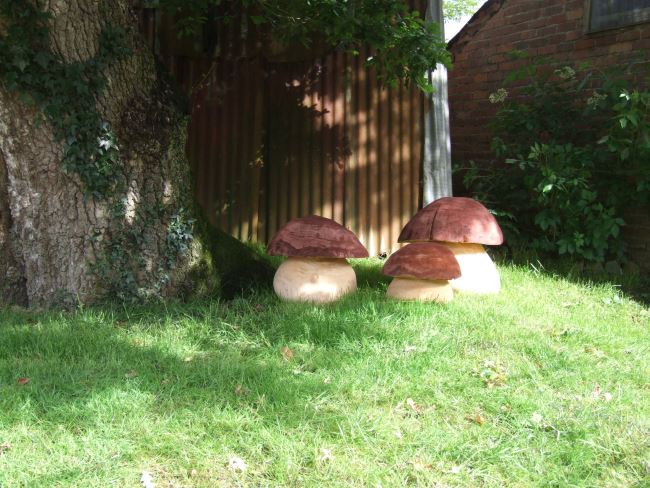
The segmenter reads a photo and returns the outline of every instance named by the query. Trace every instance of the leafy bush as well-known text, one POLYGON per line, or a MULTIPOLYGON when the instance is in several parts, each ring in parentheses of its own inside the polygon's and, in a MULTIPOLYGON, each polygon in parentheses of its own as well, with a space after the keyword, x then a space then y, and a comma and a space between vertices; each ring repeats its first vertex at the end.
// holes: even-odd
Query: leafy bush
POLYGON ((481 166, 471 162, 464 175, 465 185, 480 199, 494 209, 512 243, 532 246, 536 249, 557 254, 566 254, 592 261, 602 262, 607 259, 625 260, 625 246, 619 229, 625 224, 621 214, 627 206, 648 204, 650 185, 650 91, 631 86, 625 71, 614 75, 594 71, 585 66, 576 68, 568 66, 553 70, 543 60, 529 64, 507 76, 505 83, 513 88, 514 97, 503 87, 490 96, 490 102, 503 104, 493 122, 494 138, 491 146, 497 160, 493 165, 481 166))

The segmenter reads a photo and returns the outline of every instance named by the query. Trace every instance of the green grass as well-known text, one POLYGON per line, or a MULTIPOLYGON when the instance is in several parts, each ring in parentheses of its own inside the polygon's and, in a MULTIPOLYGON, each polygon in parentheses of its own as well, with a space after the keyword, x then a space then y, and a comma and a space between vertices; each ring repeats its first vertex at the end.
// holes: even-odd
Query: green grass
POLYGON ((461 296, 447 306, 386 301, 385 284, 374 261, 357 262, 360 292, 334 305, 321 307, 281 303, 269 292, 225 303, 168 304, 144 309, 88 309, 71 313, 0 310, 0 447, 0 487, 105 486, 138 487, 143 470, 150 473, 156 486, 332 486, 643 487, 650 486, 650 312, 646 305, 623 296, 613 284, 577 283, 525 267, 501 266, 503 293, 492 297, 461 296), (248 467, 242 473, 228 467, 232 457, 242 458, 248 467), (22 376, 31 379, 25 386, 17 383, 22 376))

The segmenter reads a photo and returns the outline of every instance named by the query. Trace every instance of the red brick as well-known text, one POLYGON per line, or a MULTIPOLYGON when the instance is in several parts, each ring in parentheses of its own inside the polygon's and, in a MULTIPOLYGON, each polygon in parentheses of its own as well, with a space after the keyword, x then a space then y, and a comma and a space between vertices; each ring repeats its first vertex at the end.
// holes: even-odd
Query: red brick
POLYGON ((563 32, 565 41, 576 41, 582 38, 582 34, 574 30, 571 31, 565 31, 563 32))
POLYGON ((556 15, 561 13, 565 10, 563 5, 554 5, 544 9, 542 13, 545 17, 556 15))
POLYGON ((574 40, 569 42, 563 42, 558 44, 557 47, 557 52, 566 52, 568 51, 575 52, 575 44, 574 40))
POLYGON ((506 18, 509 23, 515 25, 513 24, 518 24, 534 20, 538 18, 537 12, 524 12, 522 13, 516 14, 506 18))
POLYGON ((633 41, 637 40, 641 38, 641 29, 637 28, 628 29, 623 31, 616 35, 616 41, 619 42, 629 41, 633 41))
POLYGON ((536 30, 535 35, 535 37, 545 37, 549 36, 558 32, 558 25, 551 25, 536 30))
POLYGON ((546 56, 557 53, 558 49, 557 45, 555 45, 551 44, 551 45, 544 46, 537 49, 537 54, 540 56, 546 56))
POLYGON ((578 50, 585 49, 589 49, 594 48, 596 44, 595 40, 590 38, 585 38, 587 39, 581 39, 577 41, 576 40, 575 48, 578 50))
POLYGON ((582 19, 584 14, 583 9, 574 9, 576 10, 567 11, 565 15, 566 20, 569 21, 573 20, 582 19))
POLYGON ((585 6, 584 0, 569 0, 571 1, 566 1, 565 4, 567 10, 580 9, 584 9, 584 4, 585 6))
POLYGON ((596 37, 594 37, 596 47, 597 46, 608 46, 616 43, 616 39, 615 36, 610 33, 606 34, 608 35, 603 35, 596 37))
POLYGON ((631 42, 623 42, 625 43, 620 43, 614 44, 609 47, 609 52, 612 53, 619 53, 628 52, 632 51, 633 46, 631 42))
POLYGON ((566 20, 564 15, 562 14, 563 15, 558 15, 550 17, 547 18, 546 21, 548 25, 557 24, 563 24, 566 20))

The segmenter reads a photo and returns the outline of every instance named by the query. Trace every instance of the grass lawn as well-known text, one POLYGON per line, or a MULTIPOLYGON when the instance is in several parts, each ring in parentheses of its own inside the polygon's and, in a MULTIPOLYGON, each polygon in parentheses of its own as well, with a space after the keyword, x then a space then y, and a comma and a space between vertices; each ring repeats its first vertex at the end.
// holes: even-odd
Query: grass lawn
POLYGON ((461 296, 447 306, 386 301, 378 261, 358 261, 360 291, 339 303, 325 307, 280 303, 271 292, 223 303, 164 304, 148 308, 87 309, 71 313, 0 310, 0 487, 138 487, 144 470, 157 488, 171 486, 334 486, 601 487, 650 487, 650 312, 646 304, 624 297, 615 285, 576 283, 529 267, 501 266, 503 293, 492 297, 461 296))

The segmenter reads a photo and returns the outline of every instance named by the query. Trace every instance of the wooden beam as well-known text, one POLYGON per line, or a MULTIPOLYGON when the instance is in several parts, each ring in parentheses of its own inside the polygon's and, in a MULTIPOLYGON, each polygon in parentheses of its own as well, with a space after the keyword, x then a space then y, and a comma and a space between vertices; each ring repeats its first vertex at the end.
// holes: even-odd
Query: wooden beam
MULTIPOLYGON (((433 93, 427 95, 424 114, 423 189, 423 206, 439 198, 452 195, 452 190, 449 117, 447 82, 447 70, 442 64, 438 64, 433 72, 426 73, 434 89, 433 93)), ((436 22, 440 27, 440 34, 444 39, 444 30, 442 6, 442 0, 428 0, 426 20, 430 22, 436 22)))

